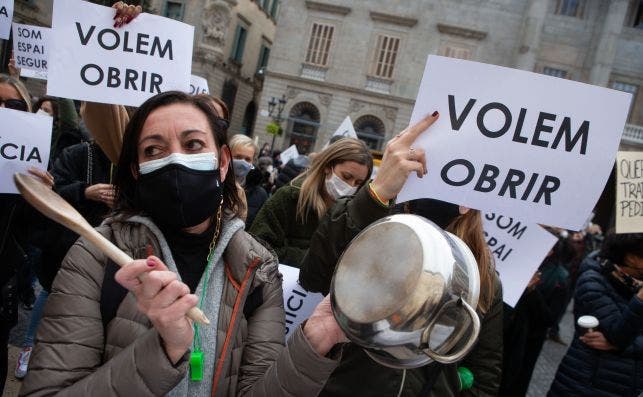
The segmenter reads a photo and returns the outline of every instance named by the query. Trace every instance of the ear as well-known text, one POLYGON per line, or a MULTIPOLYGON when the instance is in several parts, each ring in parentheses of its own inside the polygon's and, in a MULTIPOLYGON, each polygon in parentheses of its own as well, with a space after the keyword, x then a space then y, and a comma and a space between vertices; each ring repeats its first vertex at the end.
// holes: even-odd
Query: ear
POLYGON ((135 181, 136 180, 137 180, 139 176, 139 171, 136 166, 132 164, 130 168, 130 170, 135 181))
POLYGON ((221 182, 224 182, 227 174, 231 159, 231 153, 229 148, 226 144, 220 148, 220 158, 219 162, 220 176, 221 182))
POLYGON ((459 211, 460 215, 463 215, 469 212, 471 208, 463 206, 459 206, 459 211))

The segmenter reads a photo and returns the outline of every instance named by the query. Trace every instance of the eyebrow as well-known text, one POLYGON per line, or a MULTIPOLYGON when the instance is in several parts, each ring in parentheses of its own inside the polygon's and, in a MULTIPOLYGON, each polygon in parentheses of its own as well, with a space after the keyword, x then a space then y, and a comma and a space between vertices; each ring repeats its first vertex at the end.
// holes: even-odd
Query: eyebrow
MULTIPOLYGON (((194 133, 207 134, 206 132, 196 129, 191 129, 183 131, 180 134, 181 138, 184 139, 188 136, 194 133)), ((148 140, 164 141, 163 140, 163 136, 160 134, 154 134, 149 136, 148 136, 139 141, 139 145, 148 140)))

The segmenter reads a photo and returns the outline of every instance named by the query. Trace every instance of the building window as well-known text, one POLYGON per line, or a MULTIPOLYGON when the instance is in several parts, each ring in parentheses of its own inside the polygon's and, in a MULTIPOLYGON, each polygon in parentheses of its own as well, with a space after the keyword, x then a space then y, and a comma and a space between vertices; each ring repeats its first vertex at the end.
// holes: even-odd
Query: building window
POLYGON ((167 1, 165 5, 165 9, 164 16, 170 18, 181 21, 183 20, 183 3, 171 1, 167 1))
POLYGON ((628 17, 626 20, 626 26, 629 26, 640 29, 643 29, 643 0, 631 0, 628 13, 628 17))
POLYGON ((334 26, 317 23, 313 23, 305 61, 306 63, 318 66, 328 66, 330 47, 332 42, 334 31, 334 26))
POLYGON ((262 8, 267 12, 269 12, 270 8, 270 0, 263 0, 262 3, 262 8))
POLYGON ((278 13, 280 2, 279 0, 273 0, 270 12, 272 19, 276 21, 278 13))
POLYGON ((611 88, 617 90, 625 92, 632 94, 632 99, 630 103, 630 108, 628 114, 628 120, 630 120, 633 114, 632 110, 636 101, 636 98, 638 90, 638 86, 633 84, 622 82, 616 81, 611 82, 611 88))
POLYGON ((392 79, 396 60, 399 48, 400 39, 395 37, 388 36, 379 34, 377 38, 376 46, 370 69, 370 75, 375 77, 387 79, 392 79))
POLYGON ((258 63, 257 68, 257 72, 263 71, 261 72, 264 73, 268 63, 270 53, 270 49, 266 44, 262 44, 259 55, 258 63))
POLYGON ((235 103, 237 90, 238 88, 236 83, 232 80, 225 80, 222 90, 221 97, 225 104, 228 109, 228 113, 231 119, 233 112, 234 105, 235 103))
POLYGON ((240 131, 243 135, 252 136, 254 125, 255 123, 257 110, 256 109, 256 105, 254 101, 251 101, 247 106, 245 111, 243 120, 242 125, 240 131))
POLYGON ((544 67, 543 70, 543 74, 555 77, 564 78, 568 77, 567 76, 567 71, 550 67, 544 67))
POLYGON ((311 152, 314 146, 318 129, 320 124, 320 113, 316 106, 309 102, 300 102, 293 106, 289 114, 288 128, 290 137, 290 141, 289 145, 296 145, 299 153, 304 154, 311 152))
POLYGON ((557 2, 555 14, 560 15, 582 18, 582 16, 584 5, 584 0, 558 0, 557 2))
POLYGON ((243 53, 244 53, 245 43, 247 36, 247 29, 243 26, 239 24, 237 27, 235 34, 235 38, 233 44, 231 56, 231 59, 237 63, 242 63, 243 53))
POLYGON ((371 150, 381 150, 384 141, 385 129, 384 123, 377 117, 370 115, 366 115, 357 119, 354 125, 358 138, 364 142, 371 150))
POLYGON ((443 47, 442 54, 443 56, 460 59, 466 60, 470 60, 472 56, 470 49, 466 48, 459 47, 447 45, 443 47))

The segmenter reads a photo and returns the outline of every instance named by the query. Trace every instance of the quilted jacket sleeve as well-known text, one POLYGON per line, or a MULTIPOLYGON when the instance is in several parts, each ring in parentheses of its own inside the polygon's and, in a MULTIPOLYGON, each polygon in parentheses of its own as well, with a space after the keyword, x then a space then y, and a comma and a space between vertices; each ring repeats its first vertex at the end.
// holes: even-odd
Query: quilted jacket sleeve
POLYGON ((182 362, 175 368, 164 353, 158 333, 153 328, 107 362, 103 362, 104 340, 100 309, 100 296, 106 258, 81 238, 69 251, 53 284, 38 331, 37 342, 31 358, 29 372, 22 386, 21 396, 98 396, 117 395, 158 396, 167 393, 184 377, 187 370, 187 362, 182 362))

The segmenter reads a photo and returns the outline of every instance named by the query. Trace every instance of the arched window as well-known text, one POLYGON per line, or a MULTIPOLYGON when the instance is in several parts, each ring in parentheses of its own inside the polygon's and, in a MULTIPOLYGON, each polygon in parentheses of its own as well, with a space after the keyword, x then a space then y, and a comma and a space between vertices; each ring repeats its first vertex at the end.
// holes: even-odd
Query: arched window
POLYGON ((364 115, 357 119, 354 124, 355 131, 360 139, 365 142, 368 147, 373 150, 381 150, 384 141, 385 129, 384 123, 378 118, 372 115, 364 115))
POLYGON ((248 136, 252 136, 254 126, 256 118, 256 105, 254 101, 251 101, 246 107, 242 124, 241 129, 241 133, 248 136))
POLYGON ((288 129, 290 137, 290 145, 296 144, 299 154, 306 154, 310 152, 314 146, 319 125, 320 119, 320 113, 316 106, 309 102, 300 102, 293 106, 289 114, 288 125, 288 129))
POLYGON ((238 87, 234 80, 230 79, 225 81, 222 90, 221 98, 227 106, 229 112, 230 118, 232 118, 233 110, 237 92, 238 87))

